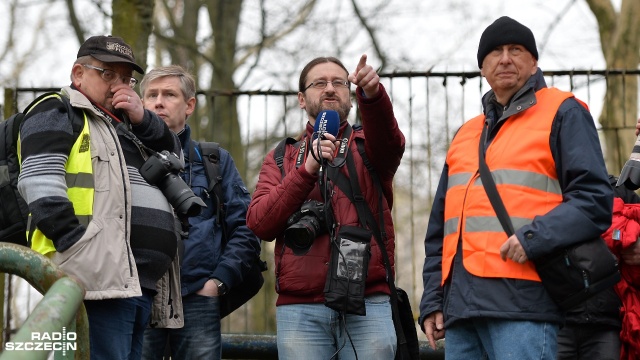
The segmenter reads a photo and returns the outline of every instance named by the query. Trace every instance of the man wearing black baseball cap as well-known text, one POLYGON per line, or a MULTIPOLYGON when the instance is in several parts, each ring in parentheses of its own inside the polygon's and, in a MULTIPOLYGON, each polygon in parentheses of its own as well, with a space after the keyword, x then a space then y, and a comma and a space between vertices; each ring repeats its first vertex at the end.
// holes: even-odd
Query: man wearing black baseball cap
POLYGON ((136 64, 133 52, 130 46, 124 42, 122 38, 110 36, 92 36, 83 43, 78 52, 77 57, 90 56, 100 61, 107 63, 124 63, 131 64, 134 70, 141 74, 144 74, 144 70, 137 64, 136 64))
MULTIPOLYGON (((91 359, 140 359, 143 335, 149 319, 157 284, 171 273, 179 279, 176 257, 177 240, 172 207, 159 189, 145 181, 138 169, 151 154, 148 150, 181 153, 178 138, 155 113, 144 109, 141 100, 134 90, 137 81, 132 76, 133 70, 143 74, 143 68, 136 63, 131 47, 117 36, 93 36, 83 43, 71 70, 71 85, 63 88, 60 93, 42 100, 25 117, 20 131, 21 163, 22 168, 18 186, 27 203, 36 228, 32 235, 32 248, 48 257, 69 275, 78 279, 86 290, 84 303, 89 321, 91 359)), ((177 322, 183 321, 179 285, 173 294, 158 294, 174 300, 162 310, 175 314, 177 322)), ((160 291, 168 291, 169 286, 159 286, 160 291)))
POLYGON ((461 126, 451 143, 432 208, 425 240, 425 261, 423 271, 424 290, 420 306, 420 323, 432 348, 437 340, 446 336, 445 357, 449 359, 511 358, 526 359, 556 359, 557 334, 564 317, 541 283, 533 261, 569 245, 599 237, 608 227, 611 220, 612 192, 593 119, 585 105, 570 93, 547 87, 542 72, 538 67, 538 54, 535 39, 530 29, 511 18, 502 16, 486 28, 479 41, 477 63, 491 88, 482 98, 483 112, 461 126), (485 180, 479 174, 481 158, 486 166, 515 230, 515 235, 507 236, 487 195, 485 180))

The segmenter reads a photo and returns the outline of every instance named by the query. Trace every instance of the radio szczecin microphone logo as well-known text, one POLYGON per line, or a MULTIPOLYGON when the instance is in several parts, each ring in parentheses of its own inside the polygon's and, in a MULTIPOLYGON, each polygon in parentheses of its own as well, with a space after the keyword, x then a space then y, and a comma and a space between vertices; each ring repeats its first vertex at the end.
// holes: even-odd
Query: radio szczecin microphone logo
MULTIPOLYGON (((327 132, 331 134, 335 137, 337 137, 339 131, 340 123, 340 118, 338 112, 333 110, 322 110, 317 116, 314 125, 313 139, 319 138, 324 140, 324 136, 327 132)), ((326 160, 322 158, 320 159, 321 163, 320 174, 322 174, 326 161, 326 160)))
POLYGON ((336 111, 332 110, 324 110, 319 113, 316 119, 314 126, 314 139, 317 137, 322 137, 324 134, 329 133, 333 135, 334 137, 338 135, 339 128, 340 124, 340 120, 339 115, 336 111))
POLYGON ((61 332, 32 332, 30 341, 8 342, 5 345, 4 350, 9 351, 61 351, 63 356, 66 355, 67 351, 77 351, 77 336, 76 332, 67 332, 65 327, 63 327, 61 332))

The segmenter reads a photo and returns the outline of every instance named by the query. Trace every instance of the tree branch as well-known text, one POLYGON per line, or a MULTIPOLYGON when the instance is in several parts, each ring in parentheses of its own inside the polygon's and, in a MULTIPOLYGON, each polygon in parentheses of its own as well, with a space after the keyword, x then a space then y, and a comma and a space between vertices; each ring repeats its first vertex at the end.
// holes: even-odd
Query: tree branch
POLYGON ((260 18, 261 22, 260 27, 261 39, 257 45, 258 47, 255 52, 255 55, 253 63, 248 69, 246 74, 242 80, 238 83, 238 88, 241 88, 249 78, 253 71, 257 66, 261 57, 264 42, 267 37, 266 28, 267 18, 264 3, 265 0, 260 0, 260 4, 261 14, 260 18))
POLYGON ((85 40, 85 33, 80 24, 74 7, 74 0, 66 0, 65 3, 66 3, 69 15, 70 24, 73 29, 79 44, 82 44, 85 40))
POLYGON ((576 0, 570 0, 563 9, 559 11, 555 18, 550 22, 550 24, 538 45, 540 56, 541 56, 551 35, 555 29, 560 23, 563 17, 567 14, 569 9, 576 3, 576 0))
POLYGON ((375 51, 381 62, 380 69, 377 71, 380 71, 384 69, 387 62, 387 58, 379 44, 374 31, 369 25, 366 19, 362 15, 360 10, 355 0, 351 0, 355 14, 369 36, 375 51))
POLYGON ((236 68, 246 62, 248 58, 255 55, 260 51, 266 48, 270 48, 272 46, 279 40, 297 29, 299 25, 303 24, 306 21, 317 2, 317 0, 308 0, 300 10, 297 17, 281 31, 272 35, 265 37, 263 37, 260 43, 246 48, 246 53, 237 60, 236 64, 236 68))
POLYGON ((7 24, 7 30, 6 28, 7 36, 6 44, 3 48, 3 52, 0 55, 0 62, 6 57, 8 53, 14 49, 15 43, 15 32, 16 16, 17 0, 13 0, 10 4, 9 9, 9 24, 7 24))

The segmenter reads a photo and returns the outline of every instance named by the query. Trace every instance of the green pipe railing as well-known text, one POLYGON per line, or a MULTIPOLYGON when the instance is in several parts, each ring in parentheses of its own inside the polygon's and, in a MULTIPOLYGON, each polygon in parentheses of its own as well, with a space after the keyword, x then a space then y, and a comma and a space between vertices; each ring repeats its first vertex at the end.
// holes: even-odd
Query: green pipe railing
POLYGON ((4 344, 4 350, 0 356, 0 360, 12 360, 16 359, 27 360, 47 359, 49 352, 54 351, 54 359, 89 359, 89 330, 87 317, 83 302, 85 290, 77 280, 69 277, 46 257, 26 247, 7 243, 0 243, 0 271, 20 276, 44 296, 42 300, 31 313, 18 332, 11 341, 4 344))

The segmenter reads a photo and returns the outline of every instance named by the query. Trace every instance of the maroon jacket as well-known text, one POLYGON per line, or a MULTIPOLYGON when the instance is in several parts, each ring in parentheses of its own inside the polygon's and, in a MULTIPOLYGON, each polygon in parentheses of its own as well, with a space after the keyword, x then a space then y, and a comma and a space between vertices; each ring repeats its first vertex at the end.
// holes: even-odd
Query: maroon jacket
MULTIPOLYGON (((270 242, 276 238, 275 259, 276 290, 279 295, 276 305, 325 302, 323 293, 330 257, 330 246, 328 234, 324 234, 315 239, 308 253, 302 256, 295 255, 284 244, 283 234, 287 220, 307 199, 322 200, 317 181, 319 177, 307 173, 303 165, 296 168, 297 147, 287 144, 284 159, 285 178, 283 179, 273 156, 274 149, 265 157, 253 197, 247 213, 247 226, 260 238, 270 242)), ((351 151, 348 156, 353 156, 362 193, 377 219, 379 213, 378 193, 357 149, 355 137, 366 138, 365 145, 367 157, 379 175, 386 198, 383 202, 385 227, 387 235, 386 249, 393 268, 394 259, 395 237, 390 209, 393 201, 392 192, 393 177, 400 163, 405 148, 405 140, 394 116, 392 105, 382 84, 377 97, 369 99, 362 96, 362 89, 357 89, 357 99, 362 118, 363 129, 353 131, 353 139, 349 144, 351 151)), ((371 237, 371 256, 366 284, 366 295, 374 293, 389 293, 382 256, 376 240, 371 237)), ((356 208, 338 187, 334 186, 335 193, 331 199, 335 219, 339 227, 343 225, 359 226, 356 208)), ((310 138, 314 128, 307 124, 305 137, 310 138)), ((341 124, 338 138, 341 138, 347 122, 341 124)), ((340 170, 348 175, 346 164, 340 170)))

